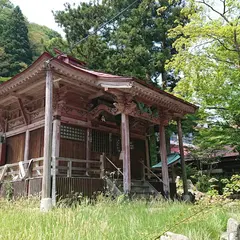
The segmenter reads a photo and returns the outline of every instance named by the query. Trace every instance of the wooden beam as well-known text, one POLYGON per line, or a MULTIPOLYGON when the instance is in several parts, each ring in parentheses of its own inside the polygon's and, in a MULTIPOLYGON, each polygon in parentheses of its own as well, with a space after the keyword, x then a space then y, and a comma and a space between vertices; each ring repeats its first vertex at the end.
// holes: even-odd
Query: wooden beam
POLYGON ((26 132, 28 130, 32 131, 33 130, 40 128, 44 126, 44 120, 41 120, 41 121, 34 123, 31 124, 27 126, 24 126, 15 130, 7 132, 6 133, 6 137, 10 137, 13 136, 26 132))
POLYGON ((30 131, 28 130, 26 130, 25 136, 25 140, 24 155, 24 161, 30 160, 29 159, 29 151, 30 137, 30 131))
POLYGON ((28 125, 29 123, 28 117, 24 107, 21 99, 19 98, 17 98, 18 102, 22 115, 24 119, 25 124, 28 125))
POLYGON ((188 196, 188 190, 187 181, 186 164, 185 166, 184 151, 183 140, 182 129, 181 120, 179 117, 177 120, 178 135, 179 143, 179 147, 181 159, 181 165, 182 175, 183 185, 184 195, 187 196, 188 196))
POLYGON ((121 116, 121 139, 122 143, 123 159, 123 189, 125 194, 130 194, 131 190, 131 171, 130 152, 130 143, 129 124, 129 116, 124 113, 122 113, 121 116))
POLYGON ((55 116, 54 120, 53 121, 53 125, 52 144, 52 169, 53 167, 52 176, 52 202, 53 206, 56 206, 56 176, 58 173, 56 169, 58 164, 56 160, 59 157, 60 153, 60 137, 61 121, 59 116, 55 116))
POLYGON ((11 96, 16 98, 19 99, 31 101, 33 100, 33 97, 29 96, 25 94, 19 94, 15 92, 11 94, 11 96))
POLYGON ((52 73, 48 62, 47 66, 46 77, 45 102, 45 118, 44 139, 44 154, 43 169, 42 184, 42 188, 41 211, 48 211, 51 209, 52 205, 52 201, 50 197, 51 193, 51 164, 52 146, 51 142, 52 130, 52 104, 53 90, 52 73))
POLYGON ((89 95, 88 100, 91 100, 99 97, 104 95, 104 91, 101 90, 96 93, 89 95))
POLYGON ((167 155, 166 145, 165 134, 165 129, 163 124, 160 124, 159 127, 160 146, 160 154, 162 165, 162 172, 163 188, 165 196, 166 197, 168 198, 170 193, 169 176, 168 170, 167 155))

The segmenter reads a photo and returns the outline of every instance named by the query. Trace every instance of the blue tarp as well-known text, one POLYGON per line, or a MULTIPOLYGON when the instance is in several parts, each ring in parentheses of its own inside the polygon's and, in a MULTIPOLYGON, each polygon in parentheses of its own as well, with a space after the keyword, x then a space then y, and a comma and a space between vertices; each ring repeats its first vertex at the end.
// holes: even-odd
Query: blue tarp
MULTIPOLYGON (((169 154, 167 157, 168 166, 169 165, 170 165, 177 162, 180 162, 180 154, 176 153, 171 153, 173 154, 169 154)), ((160 168, 162 167, 162 163, 160 161, 159 163, 151 167, 154 168, 160 168)))

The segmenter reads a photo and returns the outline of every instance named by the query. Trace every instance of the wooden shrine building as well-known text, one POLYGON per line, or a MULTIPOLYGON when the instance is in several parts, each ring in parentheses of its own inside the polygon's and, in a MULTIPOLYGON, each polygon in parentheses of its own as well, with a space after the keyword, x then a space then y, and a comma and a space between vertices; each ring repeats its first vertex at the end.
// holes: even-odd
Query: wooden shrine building
POLYGON ((121 179, 124 193, 130 193, 134 180, 141 180, 147 182, 148 178, 151 173, 149 158, 149 149, 147 137, 148 126, 159 125, 160 141, 160 152, 162 163, 162 181, 165 194, 170 192, 164 128, 170 120, 178 120, 179 132, 181 137, 181 119, 185 114, 194 113, 197 107, 138 79, 113 75, 87 69, 84 63, 70 56, 63 55, 53 58, 50 54, 45 52, 30 66, 26 70, 0 85, 0 128, 1 133, 0 174, 0 181, 11 180, 17 193, 34 194, 41 192, 43 199, 52 197, 54 203, 56 195, 65 194, 73 190, 90 194, 98 190, 102 190, 104 185, 103 180, 106 173, 117 172, 121 179), (140 105, 144 107, 145 111, 141 110, 140 105))

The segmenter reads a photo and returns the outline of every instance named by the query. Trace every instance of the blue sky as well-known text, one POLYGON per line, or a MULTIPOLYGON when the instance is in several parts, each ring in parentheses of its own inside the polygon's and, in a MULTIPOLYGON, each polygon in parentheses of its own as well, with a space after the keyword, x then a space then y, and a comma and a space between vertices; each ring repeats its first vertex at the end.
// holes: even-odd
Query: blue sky
POLYGON ((63 34, 63 32, 60 27, 58 27, 54 20, 54 18, 51 11, 54 10, 60 10, 64 9, 64 2, 75 3, 85 2, 89 0, 76 1, 78 0, 9 0, 15 5, 19 5, 23 13, 28 19, 31 22, 38 23, 36 24, 44 25, 59 32, 59 33, 63 34))

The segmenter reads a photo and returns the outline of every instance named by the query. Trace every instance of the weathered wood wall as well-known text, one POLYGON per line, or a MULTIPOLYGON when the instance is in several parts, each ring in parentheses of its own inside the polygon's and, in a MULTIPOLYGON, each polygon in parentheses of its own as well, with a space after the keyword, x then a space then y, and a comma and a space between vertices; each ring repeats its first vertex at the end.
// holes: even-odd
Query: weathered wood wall
POLYGON ((12 188, 12 194, 14 198, 24 197, 29 196, 40 196, 42 187, 42 178, 34 178, 36 179, 31 179, 15 181, 11 182, 3 183, 0 184, 0 197, 6 197, 8 193, 10 185, 12 188))
POLYGON ((6 163, 8 164, 12 163, 16 163, 24 160, 24 155, 25 137, 25 133, 24 133, 17 135, 7 138, 6 142, 7 144, 7 153, 6 155, 7 159, 6 163))
POLYGON ((44 142, 44 128, 40 128, 30 132, 30 136, 29 153, 29 159, 34 158, 42 157, 43 156, 44 142))

